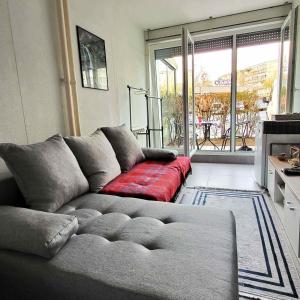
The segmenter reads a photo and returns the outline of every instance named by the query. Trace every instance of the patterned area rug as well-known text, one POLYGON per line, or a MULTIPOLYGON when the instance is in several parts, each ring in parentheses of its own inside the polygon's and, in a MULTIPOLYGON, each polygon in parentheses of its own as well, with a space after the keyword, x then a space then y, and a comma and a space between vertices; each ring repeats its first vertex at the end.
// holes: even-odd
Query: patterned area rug
POLYGON ((299 299, 300 291, 300 280, 292 258, 282 226, 273 208, 267 195, 261 192, 238 191, 206 188, 184 188, 177 199, 177 203, 220 208, 228 209, 232 210, 236 218, 237 236, 239 275, 239 287, 241 296, 257 299, 299 299))

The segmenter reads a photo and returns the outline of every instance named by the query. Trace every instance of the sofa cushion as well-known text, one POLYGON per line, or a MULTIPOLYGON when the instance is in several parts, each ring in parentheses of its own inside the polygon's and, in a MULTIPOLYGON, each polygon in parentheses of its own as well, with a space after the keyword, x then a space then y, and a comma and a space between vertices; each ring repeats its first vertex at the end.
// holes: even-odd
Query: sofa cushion
MULTIPOLYGON (((237 272, 237 260, 234 216, 230 211, 156 202, 130 198, 120 198, 115 196, 91 194, 80 197, 70 202, 60 209, 59 213, 76 215, 82 220, 76 238, 72 240, 73 246, 68 245, 68 250, 74 254, 79 252, 78 246, 85 254, 85 258, 81 265, 102 282, 108 282, 112 286, 124 289, 124 294, 115 299, 132 299, 133 294, 141 295, 137 299, 147 296, 151 299, 238 299, 237 272), (85 210, 94 211, 98 214, 88 215, 85 210), (88 249, 84 246, 85 242, 89 244, 88 249)), ((60 260, 66 259, 65 265, 71 264, 73 258, 68 258, 68 253, 62 253, 60 260)))
POLYGON ((106 127, 100 128, 104 133, 110 142, 116 154, 118 160, 121 167, 122 171, 129 171, 133 166, 139 162, 144 161, 145 157, 142 150, 133 134, 125 125, 114 127, 106 127))
POLYGON ((4 249, 11 250, 38 255, 47 258, 51 258, 63 247, 66 242, 73 234, 77 232, 78 226, 77 218, 69 215, 57 214, 42 212, 24 208, 5 206, 0 206, 0 249, 4 249))
POLYGON ((49 212, 54 212, 65 203, 78 196, 88 191, 88 183, 81 170, 75 157, 72 152, 66 144, 61 136, 56 135, 43 142, 35 144, 27 145, 22 146, 8 143, 0 144, 0 155, 5 161, 8 167, 14 176, 28 206, 33 209, 49 212))
POLYGON ((178 152, 175 150, 164 149, 154 148, 142 148, 143 153, 146 159, 149 160, 160 160, 171 161, 176 159, 178 155, 178 152))
POLYGON ((120 166, 117 160, 116 155, 110 143, 102 131, 99 129, 90 136, 82 137, 66 137, 64 138, 66 142, 74 154, 77 159, 82 170, 88 180, 91 192, 98 192, 105 185, 121 173, 120 166))
POLYGON ((181 186, 191 168, 190 159, 187 157, 179 157, 175 160, 171 161, 153 161, 147 160, 136 165, 128 173, 123 173, 104 187, 100 192, 106 194, 116 195, 126 197, 133 197, 152 200, 163 201, 167 202, 172 200, 181 186))
POLYGON ((61 207, 58 213, 77 215, 81 218, 81 224, 76 236, 72 237, 55 257, 48 261, 43 260, 36 256, 27 256, 0 250, 0 281, 2 285, 0 294, 5 299, 74 299, 97 300, 101 294, 101 299, 129 300, 136 299, 143 300, 166 299, 173 300, 192 299, 238 300, 237 260, 234 216, 230 211, 149 201, 91 193, 73 200, 61 207))

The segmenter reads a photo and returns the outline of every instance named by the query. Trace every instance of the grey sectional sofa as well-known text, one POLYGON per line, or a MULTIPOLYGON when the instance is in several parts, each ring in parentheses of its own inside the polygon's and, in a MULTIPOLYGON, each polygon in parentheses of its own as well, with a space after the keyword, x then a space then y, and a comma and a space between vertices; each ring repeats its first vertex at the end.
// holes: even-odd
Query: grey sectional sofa
MULTIPOLYGON (((237 261, 234 215, 229 211, 163 203, 98 194, 87 193, 63 205, 56 213, 76 216, 79 224, 78 230, 54 257, 47 259, 36 255, 0 249, 0 299, 92 299, 196 299, 233 300, 238 298, 237 261)), ((23 206, 24 202, 13 178, 0 180, 0 205, 23 206)))
MULTIPOLYGON (((123 171, 128 171, 139 161, 145 159, 144 154, 130 130, 123 126, 99 129, 89 137, 70 137, 65 139, 60 135, 55 135, 44 142, 28 145, 19 145, 8 143, 0 144, 0 154, 14 177, 0 180, 0 299, 8 300, 13 299, 43 300, 52 299, 88 300, 109 299, 176 299, 231 300, 238 299, 237 265, 235 222, 232 212, 220 210, 149 201, 141 199, 121 197, 96 193, 108 182, 123 171)), ((146 153, 163 155, 164 160, 171 154, 174 160, 174 153, 149 149, 146 153)))

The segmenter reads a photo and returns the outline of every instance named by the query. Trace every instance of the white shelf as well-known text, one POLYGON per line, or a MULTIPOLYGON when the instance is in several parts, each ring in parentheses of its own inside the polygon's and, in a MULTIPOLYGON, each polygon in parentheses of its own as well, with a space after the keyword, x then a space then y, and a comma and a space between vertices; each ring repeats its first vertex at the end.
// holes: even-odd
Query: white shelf
POLYGON ((281 220, 284 218, 284 204, 280 202, 274 202, 274 205, 277 212, 281 220))
POLYGON ((284 198, 285 196, 285 184, 277 184, 277 187, 280 192, 284 198))
POLYGON ((297 257, 300 258, 300 177, 294 176, 287 176, 281 171, 283 168, 290 167, 287 162, 279 161, 278 158, 270 156, 269 159, 268 171, 269 169, 268 178, 268 187, 270 195, 274 203, 275 208, 284 226, 285 230, 297 257))

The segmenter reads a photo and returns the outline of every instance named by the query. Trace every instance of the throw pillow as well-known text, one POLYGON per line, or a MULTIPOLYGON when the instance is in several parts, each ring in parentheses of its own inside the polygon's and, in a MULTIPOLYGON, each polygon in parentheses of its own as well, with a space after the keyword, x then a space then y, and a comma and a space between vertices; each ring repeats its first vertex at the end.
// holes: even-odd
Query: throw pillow
POLYGON ((145 157, 141 148, 132 132, 124 125, 114 127, 106 127, 100 128, 104 133, 111 144, 115 152, 120 165, 122 171, 128 171, 137 163, 143 161, 145 157))
POLYGON ((175 150, 164 149, 154 148, 142 148, 142 150, 147 160, 156 160, 171 161, 176 159, 178 155, 178 152, 175 150))
POLYGON ((38 255, 47 258, 53 257, 65 244, 70 237, 78 231, 78 219, 74 216, 42 212, 24 208, 5 206, 0 206, 0 249, 12 250, 27 253, 38 255))
POLYGON ((82 170, 88 180, 91 193, 92 192, 98 192, 109 182, 119 175, 121 172, 120 166, 116 157, 116 155, 110 143, 102 131, 99 129, 90 136, 84 137, 65 137, 65 140, 77 159, 82 170))
POLYGON ((44 142, 28 145, 17 145, 9 143, 0 144, 0 155, 3 159, 14 176, 17 183, 25 199, 27 205, 33 209, 49 212, 54 212, 64 204, 88 191, 88 183, 82 172, 74 155, 60 135, 56 135, 44 142))

